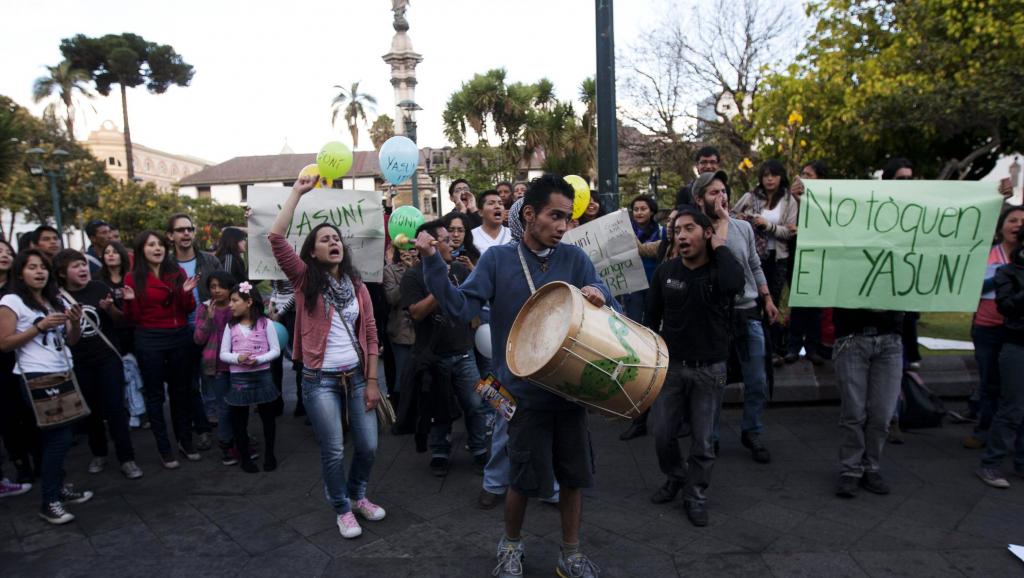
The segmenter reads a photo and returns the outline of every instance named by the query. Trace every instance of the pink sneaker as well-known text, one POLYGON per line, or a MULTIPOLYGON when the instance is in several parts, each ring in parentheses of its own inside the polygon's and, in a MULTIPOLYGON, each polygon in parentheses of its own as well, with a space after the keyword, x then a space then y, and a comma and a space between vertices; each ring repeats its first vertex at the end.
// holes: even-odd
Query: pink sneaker
MULTIPOLYGON (((20 484, 11 482, 5 478, 0 481, 0 498, 17 496, 29 492, 33 485, 29 483, 20 484)), ((383 512, 380 516, 383 517, 383 512)))
POLYGON ((365 497, 356 502, 353 506, 353 511, 359 514, 368 521, 378 521, 384 518, 386 514, 385 510, 381 507, 371 502, 365 497))
POLYGON ((337 523, 340 533, 344 538, 349 539, 355 538, 361 536, 362 530, 357 521, 352 511, 337 517, 337 523))

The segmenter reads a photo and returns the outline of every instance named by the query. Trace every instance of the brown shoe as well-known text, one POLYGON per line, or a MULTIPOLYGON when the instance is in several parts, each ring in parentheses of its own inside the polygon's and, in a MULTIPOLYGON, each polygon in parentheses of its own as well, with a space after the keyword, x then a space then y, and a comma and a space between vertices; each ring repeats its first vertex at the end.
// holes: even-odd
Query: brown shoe
POLYGON ((973 450, 982 449, 986 446, 985 442, 974 435, 968 435, 964 440, 962 444, 964 448, 973 450))
POLYGON ((487 510, 492 509, 500 503, 504 497, 503 495, 492 493, 486 490, 482 489, 478 497, 478 506, 482 509, 487 510))

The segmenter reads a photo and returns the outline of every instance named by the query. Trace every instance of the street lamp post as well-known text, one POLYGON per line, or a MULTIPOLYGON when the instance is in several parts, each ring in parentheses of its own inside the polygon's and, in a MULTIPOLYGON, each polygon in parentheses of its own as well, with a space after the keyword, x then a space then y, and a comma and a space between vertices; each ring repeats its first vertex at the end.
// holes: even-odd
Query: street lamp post
MULTIPOLYGON (((402 100, 396 105, 403 110, 405 135, 416 144, 417 138, 416 132, 417 128, 417 124, 414 117, 415 111, 422 110, 413 100, 402 100)), ((418 182, 418 174, 419 154, 417 149, 417 154, 416 169, 412 176, 412 203, 414 207, 421 210, 419 201, 418 182)))
POLYGON ((59 148, 52 151, 51 156, 56 158, 59 166, 56 170, 43 166, 42 159, 46 151, 38 146, 26 151, 34 161, 29 163, 29 172, 34 176, 45 176, 49 179, 52 207, 56 227, 62 237, 63 233, 61 210, 61 196, 57 182, 58 177, 64 179, 64 162, 71 154, 59 148))

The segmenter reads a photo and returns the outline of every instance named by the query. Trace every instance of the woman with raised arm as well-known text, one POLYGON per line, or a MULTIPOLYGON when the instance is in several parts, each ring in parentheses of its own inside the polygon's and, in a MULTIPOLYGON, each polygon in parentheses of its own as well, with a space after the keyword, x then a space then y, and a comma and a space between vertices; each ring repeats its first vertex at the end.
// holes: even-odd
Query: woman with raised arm
POLYGON ((320 445, 322 473, 328 500, 335 509, 340 533, 344 538, 356 538, 362 531, 354 513, 374 522, 385 517, 385 510, 366 499, 366 491, 377 448, 377 420, 374 412, 381 395, 377 381, 378 338, 370 294, 354 268, 351 254, 344 245, 339 229, 328 223, 319 224, 307 235, 297 255, 285 235, 301 197, 316 185, 316 177, 301 177, 295 184, 268 235, 275 258, 294 288, 296 317, 293 341, 294 359, 303 365, 302 394, 304 405, 320 445), (348 415, 355 453, 346 481, 342 417, 348 415))

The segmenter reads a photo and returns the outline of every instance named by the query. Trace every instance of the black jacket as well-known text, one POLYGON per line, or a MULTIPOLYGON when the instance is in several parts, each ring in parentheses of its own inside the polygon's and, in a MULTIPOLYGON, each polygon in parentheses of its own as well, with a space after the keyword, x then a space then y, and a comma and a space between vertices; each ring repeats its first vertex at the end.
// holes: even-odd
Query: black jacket
POLYGON ((1005 317, 1004 326, 1006 331, 1005 339, 1009 342, 1024 346, 1024 266, 1016 264, 1006 264, 997 270, 994 279, 997 309, 1005 317))

